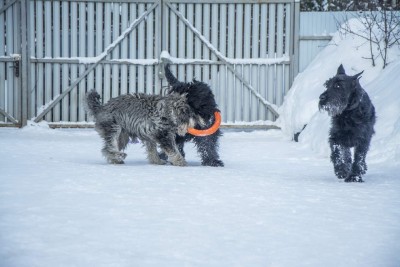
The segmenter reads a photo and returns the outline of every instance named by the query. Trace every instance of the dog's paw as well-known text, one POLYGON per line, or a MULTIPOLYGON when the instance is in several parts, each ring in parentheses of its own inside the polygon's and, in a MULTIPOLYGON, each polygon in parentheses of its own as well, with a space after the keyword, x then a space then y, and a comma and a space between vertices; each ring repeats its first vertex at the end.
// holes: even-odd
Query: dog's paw
POLYGON ((153 159, 151 160, 150 161, 151 164, 160 165, 164 165, 168 162, 162 159, 153 159))
POLYGON ((224 163, 220 160, 209 160, 211 161, 206 161, 202 162, 202 165, 205 166, 220 167, 224 167, 224 163))
POLYGON ((124 161, 120 159, 110 159, 107 161, 111 164, 124 164, 124 161))
POLYGON ((122 152, 112 152, 114 153, 110 153, 110 155, 108 157, 108 162, 112 164, 124 164, 124 159, 126 158, 127 154, 122 152))
POLYGON ((179 166, 184 167, 182 166, 187 166, 187 163, 185 159, 183 158, 175 160, 172 161, 171 159, 171 164, 175 166, 179 166))
POLYGON ((344 180, 346 182, 360 182, 360 183, 364 182, 361 177, 362 176, 353 175, 351 175, 344 180))
POLYGON ((349 171, 345 170, 339 170, 341 171, 336 170, 335 172, 335 176, 336 175, 338 179, 346 179, 348 176, 349 171))

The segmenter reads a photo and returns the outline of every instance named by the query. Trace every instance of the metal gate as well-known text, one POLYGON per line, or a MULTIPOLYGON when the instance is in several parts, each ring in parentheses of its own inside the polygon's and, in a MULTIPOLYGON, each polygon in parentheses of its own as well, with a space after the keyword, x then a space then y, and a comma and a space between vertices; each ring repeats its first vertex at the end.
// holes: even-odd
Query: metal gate
POLYGON ((27 117, 37 122, 42 120, 61 125, 84 125, 89 120, 84 110, 84 96, 88 90, 94 88, 100 93, 104 102, 118 95, 131 92, 161 94, 166 83, 163 74, 163 66, 168 60, 172 65, 172 70, 180 80, 190 81, 193 77, 209 83, 213 89, 225 123, 248 123, 261 120, 274 120, 278 115, 277 110, 296 73, 296 26, 295 22, 299 4, 298 0, 257 0, 252 1, 232 0, 199 1, 191 0, 80 0, 13 0, 27 11, 21 17, 26 17, 26 65, 23 60, 25 55, 22 50, 22 67, 26 68, 26 92, 27 117))
POLYGON ((20 13, 21 7, 19 1, 0 1, 0 47, 3 47, 0 50, 0 126, 21 126, 21 109, 22 105, 21 100, 21 72, 20 68, 21 50, 21 33, 20 29, 21 23, 21 18, 20 13))
POLYGON ((172 62, 177 62, 176 71, 180 80, 189 80, 194 77, 211 84, 224 117, 224 121, 230 123, 245 123, 268 119, 273 120, 278 116, 277 107, 282 103, 284 95, 290 87, 293 78, 295 33, 295 1, 277 0, 243 1, 203 1, 169 0, 164 2, 163 33, 163 45, 173 58, 172 62))

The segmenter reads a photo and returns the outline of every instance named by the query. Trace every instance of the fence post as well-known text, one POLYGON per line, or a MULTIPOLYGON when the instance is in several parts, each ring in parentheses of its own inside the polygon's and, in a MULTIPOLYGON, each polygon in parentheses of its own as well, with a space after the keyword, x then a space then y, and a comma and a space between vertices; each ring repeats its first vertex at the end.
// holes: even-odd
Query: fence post
POLYGON ((29 0, 21 0, 21 43, 21 102, 20 100, 21 106, 21 128, 27 125, 29 101, 29 93, 28 86, 30 77, 28 69, 29 69, 30 55, 30 49, 27 48, 29 43, 28 38, 28 23, 30 14, 29 9, 29 0))
POLYGON ((300 20, 300 0, 295 0, 294 4, 293 25, 293 55, 291 77, 291 82, 292 84, 299 71, 299 47, 300 43, 299 40, 300 20))

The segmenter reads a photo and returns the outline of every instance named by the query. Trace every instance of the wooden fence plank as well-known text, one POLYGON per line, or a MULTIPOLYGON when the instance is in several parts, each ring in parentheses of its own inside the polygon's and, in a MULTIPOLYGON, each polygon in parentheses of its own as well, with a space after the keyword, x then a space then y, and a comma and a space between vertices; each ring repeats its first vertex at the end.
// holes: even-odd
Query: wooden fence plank
MULTIPOLYGON (((52 57, 61 57, 61 52, 60 54, 61 49, 60 42, 62 30, 60 26, 60 2, 56 1, 52 3, 53 5, 53 14, 52 18, 53 28, 52 34, 53 44, 53 52, 52 57)), ((53 93, 53 97, 61 93, 61 82, 60 84, 61 76, 61 65, 56 63, 52 65, 53 67, 53 73, 52 86, 51 86, 53 93)), ((53 121, 60 121, 61 117, 61 104, 59 103, 54 107, 53 112, 53 121)))
MULTIPOLYGON (((62 41, 62 57, 69 57, 70 55, 69 51, 70 43, 70 38, 69 34, 70 30, 69 26, 70 16, 70 8, 68 2, 62 2, 62 37, 61 35, 62 41)), ((65 97, 62 99, 61 106, 62 106, 61 117, 62 121, 70 121, 70 116, 69 97, 65 97)), ((62 64, 62 92, 68 88, 70 75, 69 68, 68 64, 62 64)), ((32 77, 31 80, 35 80, 32 77)))

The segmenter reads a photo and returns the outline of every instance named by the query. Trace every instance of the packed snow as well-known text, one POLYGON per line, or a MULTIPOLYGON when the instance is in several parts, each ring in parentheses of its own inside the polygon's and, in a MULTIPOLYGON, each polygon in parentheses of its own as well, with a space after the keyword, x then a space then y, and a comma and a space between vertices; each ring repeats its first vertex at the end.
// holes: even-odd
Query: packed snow
POLYGON ((251 131, 223 129, 224 135, 221 139, 220 154, 225 164, 224 168, 203 167, 192 143, 186 145, 187 167, 148 165, 143 145, 131 144, 126 151, 128 155, 125 165, 109 165, 101 155, 102 140, 93 129, 50 129, 46 123, 31 123, 22 129, 0 128, 0 267, 107 266, 216 266, 271 266, 394 267, 400 264, 400 163, 400 74, 400 60, 394 57, 388 68, 371 67, 363 57, 363 48, 355 37, 335 35, 331 45, 325 48, 309 67, 298 76, 281 109, 281 116, 278 122, 283 130, 251 131), (329 117, 317 107, 319 93, 324 92, 323 82, 335 74, 340 62, 350 75, 365 70, 360 82, 370 96, 377 110, 376 131, 367 160, 369 170, 364 177, 365 183, 345 183, 334 176, 327 145, 329 117), (293 135, 305 126, 298 143, 291 141, 293 135))

